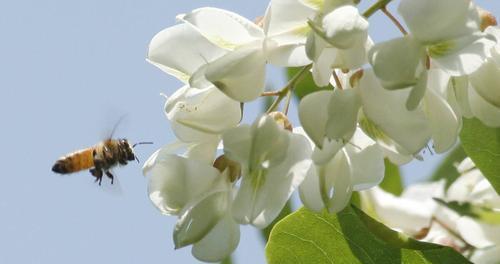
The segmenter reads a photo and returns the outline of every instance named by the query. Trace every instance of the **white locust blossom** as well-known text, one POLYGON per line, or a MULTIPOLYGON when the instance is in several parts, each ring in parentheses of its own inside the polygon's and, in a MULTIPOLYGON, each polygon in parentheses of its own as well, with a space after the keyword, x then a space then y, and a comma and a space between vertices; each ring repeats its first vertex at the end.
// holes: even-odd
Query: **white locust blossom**
POLYGON ((223 134, 224 153, 230 159, 240 163, 242 171, 240 186, 235 198, 232 210, 233 216, 238 223, 254 225, 259 228, 263 228, 270 224, 278 215, 293 192, 303 180, 307 173, 311 169, 310 150, 309 142, 304 136, 290 132, 279 126, 272 117, 265 115, 256 120, 252 125, 242 125, 223 134))
MULTIPOLYGON (((493 127, 500 127, 500 93, 498 87, 500 84, 500 45, 498 44, 491 49, 491 56, 476 71, 469 75, 453 78, 452 87, 449 92, 450 101, 455 101, 462 115, 467 118, 475 117, 482 121, 485 125, 493 127)), ((484 31, 495 38, 497 42, 500 40, 500 29, 497 27, 489 27, 484 31)))
POLYGON ((386 192, 379 188, 375 188, 362 192, 363 207, 376 218, 390 227, 421 240, 450 246, 467 256, 475 263, 496 264, 500 258, 500 224, 493 224, 484 222, 480 219, 476 219, 468 216, 461 216, 454 211, 436 203, 432 198, 440 198, 452 202, 469 203, 474 206, 484 207, 500 213, 500 197, 479 170, 475 166, 468 157, 457 167, 461 175, 445 192, 444 181, 412 185, 406 189, 401 196, 395 196, 386 192))
POLYGON ((192 244, 192 254, 199 260, 210 262, 219 262, 231 254, 238 245, 240 233, 239 227, 230 214, 233 197, 233 184, 230 180, 228 169, 222 172, 212 166, 210 162, 193 159, 189 156, 183 157, 172 154, 165 150, 157 154, 152 162, 147 162, 144 169, 144 173, 149 175, 149 196, 154 205, 164 214, 179 216, 174 232, 174 241, 176 249, 192 244))
POLYGON ((319 86, 324 86, 328 85, 334 69, 357 69, 367 62, 367 51, 371 45, 371 41, 368 37, 368 21, 360 15, 358 9, 353 5, 342 2, 332 6, 334 1, 330 1, 326 0, 323 7, 317 11, 316 17, 309 22, 313 30, 308 36, 306 45, 309 58, 313 61, 312 73, 315 83, 319 86))
POLYGON ((212 83, 226 95, 240 102, 247 102, 256 99, 265 90, 265 66, 267 62, 281 66, 302 66, 310 63, 305 55, 303 43, 297 42, 281 35, 283 31, 287 31, 287 26, 274 22, 272 14, 280 11, 269 8, 264 18, 264 29, 256 24, 237 14, 221 9, 207 7, 194 10, 190 13, 177 16, 182 21, 189 24, 215 45, 227 51, 225 55, 209 63, 204 67, 199 69, 191 79, 189 83, 195 83, 205 79, 212 83))
POLYGON ((174 76, 186 84, 167 99, 165 106, 166 115, 172 125, 172 129, 178 138, 183 142, 194 142, 214 140, 226 129, 237 126, 241 118, 240 104, 226 96, 210 83, 198 82, 195 89, 187 83, 188 79, 199 69, 204 67, 207 62, 222 56, 226 51, 214 45, 188 24, 180 24, 163 30, 153 37, 149 46, 148 61, 165 72, 174 76))
POLYGON ((431 61, 431 65, 442 69, 452 76, 458 76, 470 74, 477 70, 486 60, 495 42, 491 37, 481 31, 481 21, 478 10, 474 3, 469 0, 444 0, 440 1, 426 0, 418 1, 402 0, 398 10, 409 28, 410 35, 377 44, 369 51, 369 59, 374 71, 384 88, 392 90, 410 87, 414 90, 410 95, 413 102, 408 104, 409 109, 414 108, 423 96, 426 87, 418 84, 425 83, 426 75, 427 55, 431 61))
MULTIPOLYGON (((315 211, 320 211, 325 208, 330 212, 335 213, 345 208, 350 200, 353 191, 358 191, 370 188, 377 185, 382 181, 384 174, 384 160, 383 153, 379 146, 359 129, 357 129, 352 137, 345 145, 340 142, 329 142, 324 144, 324 149, 315 148, 313 156, 314 166, 309 172, 306 178, 299 188, 301 200, 305 206, 315 211)), ((311 140, 311 146, 315 146, 311 140)))
POLYGON ((331 73, 335 68, 350 69, 358 68, 367 62, 367 51, 371 44, 367 33, 368 21, 360 15, 354 4, 358 1, 344 0, 271 0, 268 11, 269 17, 268 35, 271 35, 282 42, 293 42, 305 45, 305 51, 302 47, 295 49, 296 54, 307 53, 307 57, 313 62, 312 72, 315 83, 319 86, 327 86, 330 79, 331 73))
POLYGON ((435 151, 441 153, 452 147, 456 141, 462 124, 457 111, 447 102, 445 93, 449 82, 449 76, 438 70, 429 71, 429 76, 427 85, 429 88, 424 97, 423 103, 413 110, 407 110, 404 102, 410 92, 409 90, 388 91, 382 87, 371 69, 349 75, 336 72, 341 81, 340 87, 333 91, 321 91, 309 94, 301 100, 299 107, 299 117, 304 129, 319 149, 327 142, 338 140, 345 142, 349 140, 358 125, 384 149, 384 153, 393 163, 402 164, 410 161, 413 156, 417 156, 421 149, 425 147, 428 142, 432 137, 435 151))

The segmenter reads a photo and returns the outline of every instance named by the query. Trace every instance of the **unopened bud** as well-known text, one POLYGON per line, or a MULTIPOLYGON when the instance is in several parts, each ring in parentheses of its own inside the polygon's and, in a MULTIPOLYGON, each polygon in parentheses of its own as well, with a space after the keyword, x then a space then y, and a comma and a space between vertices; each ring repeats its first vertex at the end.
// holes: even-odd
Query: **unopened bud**
POLYGON ((263 28, 264 26, 264 16, 260 16, 256 18, 255 17, 254 22, 258 27, 263 28))
POLYGON ((269 116, 273 118, 274 121, 284 129, 285 129, 291 132, 293 131, 293 128, 287 116, 281 112, 279 112, 275 111, 268 114, 269 116))
POLYGON ((497 21, 495 16, 490 12, 480 7, 477 7, 478 12, 480 16, 480 20, 481 22, 480 27, 481 31, 484 31, 487 27, 491 26, 495 26, 497 25, 497 21))
POLYGON ((234 182, 238 180, 240 178, 241 172, 241 167, 239 163, 229 159, 224 155, 221 155, 214 161, 213 166, 217 169, 222 173, 227 170, 228 170, 228 175, 230 182, 234 182))
POLYGON ((362 69, 359 70, 350 76, 349 81, 350 86, 352 87, 356 87, 358 85, 359 81, 363 76, 363 72, 364 73, 362 69))
POLYGON ((430 230, 430 228, 426 227, 424 228, 423 228, 413 236, 415 239, 420 240, 426 237, 428 234, 430 230))

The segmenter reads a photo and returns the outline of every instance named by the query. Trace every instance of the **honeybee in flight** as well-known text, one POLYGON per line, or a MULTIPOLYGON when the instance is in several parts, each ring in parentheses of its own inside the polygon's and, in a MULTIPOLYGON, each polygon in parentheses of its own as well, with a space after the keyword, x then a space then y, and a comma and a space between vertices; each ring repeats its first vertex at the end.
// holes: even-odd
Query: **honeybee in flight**
POLYGON ((143 144, 152 144, 152 142, 140 142, 130 146, 129 142, 125 139, 107 139, 92 147, 76 151, 60 158, 56 162, 52 167, 52 171, 61 174, 67 174, 87 169, 89 169, 90 173, 96 178, 95 181, 101 185, 103 175, 106 174, 107 177, 111 179, 111 184, 113 184, 114 176, 109 170, 119 164, 122 165, 126 165, 130 161, 136 160, 139 162, 138 158, 134 154, 133 149, 136 145, 143 144))

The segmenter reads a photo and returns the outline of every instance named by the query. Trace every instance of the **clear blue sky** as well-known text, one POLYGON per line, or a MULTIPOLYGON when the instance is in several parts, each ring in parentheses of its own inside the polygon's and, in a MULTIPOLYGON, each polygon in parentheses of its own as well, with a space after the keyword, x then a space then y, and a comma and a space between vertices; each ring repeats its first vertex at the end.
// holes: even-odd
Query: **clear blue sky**
MULTIPOLYGON (((214 6, 229 9, 252 19, 262 14, 268 1, 241 1, 227 0, 209 1, 133 0, 83 1, 51 0, 0 0, 0 109, 2 144, 1 161, 2 167, 0 189, 0 263, 197 263, 191 255, 189 248, 173 251, 172 232, 175 218, 163 216, 153 207, 147 196, 147 183, 140 171, 141 166, 134 163, 114 171, 120 180, 123 191, 122 196, 114 196, 100 190, 87 172, 64 177, 52 173, 50 169, 55 160, 68 152, 91 145, 102 139, 121 115, 127 114, 126 122, 120 127, 116 136, 126 137, 133 141, 154 141, 156 145, 137 148, 137 154, 143 162, 154 150, 174 140, 162 111, 164 100, 159 93, 170 94, 180 86, 179 82, 145 62, 147 44, 153 35, 162 29, 175 23, 175 15, 201 6, 214 6)), ((242 227, 241 241, 236 254, 237 263, 264 263, 263 244, 256 230, 249 227, 242 227)), ((428 157, 428 163, 415 163, 405 167, 413 180, 425 174, 439 157, 428 157)), ((397 32, 385 21, 372 35, 377 41, 397 32)), ((273 69, 270 78, 275 87, 283 82, 281 73, 273 69)), ((493 1, 477 1, 500 14, 500 5, 493 1)), ((372 21, 380 21, 380 16, 375 16, 372 21)), ((258 105, 250 109, 256 113, 258 105)))

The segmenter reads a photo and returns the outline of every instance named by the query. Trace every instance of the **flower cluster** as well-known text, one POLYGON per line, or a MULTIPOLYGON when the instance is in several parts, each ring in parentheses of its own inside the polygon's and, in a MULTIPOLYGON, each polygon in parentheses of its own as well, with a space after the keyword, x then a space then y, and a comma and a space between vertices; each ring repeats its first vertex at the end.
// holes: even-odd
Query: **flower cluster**
POLYGON ((179 217, 173 236, 176 248, 192 245, 192 254, 200 260, 216 262, 225 258, 235 249, 239 241, 239 224, 249 224, 259 228, 267 227, 278 215, 293 192, 298 188, 303 204, 314 211, 328 210, 333 213, 342 210, 350 200, 352 192, 372 188, 383 180, 385 158, 398 165, 419 157, 419 153, 432 140, 434 150, 439 153, 447 151, 455 144, 462 125, 462 117, 476 117, 489 126, 500 126, 500 51, 500 29, 492 26, 491 16, 469 0, 402 0, 398 10, 409 29, 403 37, 375 44, 368 35, 369 13, 360 14, 355 0, 271 0, 263 18, 253 22, 235 13, 215 8, 200 8, 177 17, 179 23, 160 32, 151 40, 147 60, 161 70, 179 79, 184 85, 165 100, 165 113, 178 140, 154 153, 144 166, 144 173, 149 175, 149 196, 162 213, 179 217), (295 86, 305 74, 311 74, 317 87, 328 87, 320 91, 314 91, 300 101, 298 112, 301 125, 293 128, 286 115, 290 99, 282 112, 274 112, 284 97, 292 95, 295 86), (304 67, 281 91, 265 93, 266 63, 284 67, 304 67), (269 95, 278 96, 267 113, 257 118, 251 125, 241 124, 244 103, 269 95))
POLYGON ((457 168, 461 176, 445 190, 445 181, 417 184, 409 187, 398 197, 384 191, 377 187, 362 192, 362 199, 365 207, 371 207, 372 215, 393 229, 400 231, 420 240, 450 246, 468 257, 475 263, 495 264, 500 258, 500 222, 488 222, 487 218, 482 219, 460 214, 436 202, 435 197, 451 202, 456 202, 500 214, 500 198, 490 184, 471 160, 467 158, 457 168))

